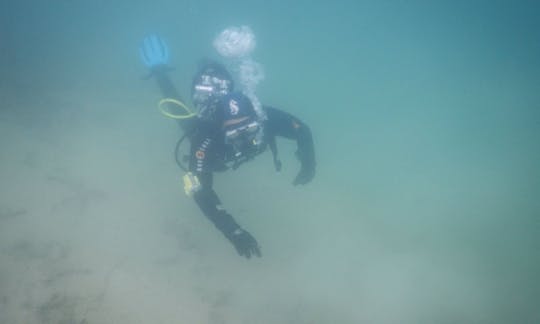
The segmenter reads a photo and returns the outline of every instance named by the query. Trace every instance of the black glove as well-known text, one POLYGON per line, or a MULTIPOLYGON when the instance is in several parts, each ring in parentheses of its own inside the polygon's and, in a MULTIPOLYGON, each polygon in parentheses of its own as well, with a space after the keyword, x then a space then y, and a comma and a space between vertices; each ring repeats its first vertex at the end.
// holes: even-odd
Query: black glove
POLYGON ((236 249, 239 255, 245 257, 249 259, 252 255, 257 255, 255 256, 261 257, 260 249, 257 242, 253 236, 248 232, 240 228, 238 228, 232 233, 227 236, 236 249))
POLYGON ((306 184, 312 180, 314 178, 315 174, 315 168, 314 166, 310 167, 302 166, 298 174, 293 182, 295 186, 300 184, 302 185, 306 184))

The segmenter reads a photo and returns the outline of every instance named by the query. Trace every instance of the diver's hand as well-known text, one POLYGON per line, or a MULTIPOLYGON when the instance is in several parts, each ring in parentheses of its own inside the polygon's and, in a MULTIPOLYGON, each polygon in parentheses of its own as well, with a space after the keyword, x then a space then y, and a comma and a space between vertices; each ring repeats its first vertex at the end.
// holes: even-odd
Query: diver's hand
POLYGON ((168 45, 162 38, 157 35, 149 35, 143 39, 139 49, 140 55, 141 60, 146 67, 151 71, 150 75, 153 73, 161 73, 169 71, 171 69, 169 66, 169 59, 170 55, 168 45))
POLYGON ((254 237, 248 232, 240 228, 238 228, 231 234, 227 236, 236 249, 239 255, 245 257, 249 259, 252 255, 257 255, 255 256, 261 257, 260 247, 254 237))
POLYGON ((293 182, 293 185, 304 185, 308 183, 314 178, 315 174, 315 167, 313 166, 308 167, 303 165, 302 165, 301 169, 296 177, 293 182))

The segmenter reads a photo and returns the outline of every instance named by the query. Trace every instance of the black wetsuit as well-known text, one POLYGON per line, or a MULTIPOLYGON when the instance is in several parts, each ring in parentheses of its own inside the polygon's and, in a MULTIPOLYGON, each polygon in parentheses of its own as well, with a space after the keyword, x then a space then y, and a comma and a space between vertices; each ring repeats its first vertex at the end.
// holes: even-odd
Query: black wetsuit
MULTIPOLYGON (((241 228, 227 211, 221 206, 221 202, 213 188, 213 172, 223 171, 231 168, 236 168, 242 161, 235 161, 234 153, 229 146, 225 144, 224 135, 219 125, 194 118, 187 123, 181 123, 180 126, 189 133, 189 138, 191 146, 189 169, 200 181, 201 189, 194 193, 194 199, 206 217, 232 242, 242 256, 232 233, 238 232, 241 228)), ((301 163, 300 170, 293 184, 305 184, 314 177, 316 163, 312 135, 309 127, 297 118, 279 109, 263 106, 267 118, 263 123, 263 134, 262 143, 256 153, 248 158, 249 159, 262 152, 269 146, 273 154, 275 167, 279 171, 281 164, 279 160, 275 140, 277 135, 297 142, 297 157, 301 163)), ((165 73, 154 74, 163 93, 167 97, 178 98, 178 94, 165 73)))
MULTIPOLYGON (((212 174, 217 171, 227 170, 227 163, 235 163, 233 152, 225 145, 222 133, 212 130, 199 131, 191 138, 190 171, 198 177, 203 188, 194 195, 195 200, 203 212, 226 236, 239 227, 232 217, 222 207, 219 199, 212 186, 213 179, 212 174)), ((315 171, 315 160, 312 137, 309 128, 299 120, 286 112, 270 107, 264 107, 268 119, 264 123, 264 134, 260 154, 269 145, 273 152, 276 169, 281 168, 275 145, 275 137, 279 136, 296 140, 298 145, 297 156, 301 163, 301 172, 305 178, 296 180, 298 185, 311 180, 315 171)))

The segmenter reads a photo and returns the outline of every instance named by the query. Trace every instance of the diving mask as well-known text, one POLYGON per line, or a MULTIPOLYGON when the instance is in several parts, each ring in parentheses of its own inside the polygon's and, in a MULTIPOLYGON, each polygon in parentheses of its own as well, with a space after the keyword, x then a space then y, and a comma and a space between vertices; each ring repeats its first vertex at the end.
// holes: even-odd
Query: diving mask
POLYGON ((197 107, 203 108, 210 105, 215 104, 218 98, 229 93, 231 88, 231 80, 221 79, 215 76, 207 75, 201 75, 199 81, 194 85, 192 97, 193 102, 197 107))

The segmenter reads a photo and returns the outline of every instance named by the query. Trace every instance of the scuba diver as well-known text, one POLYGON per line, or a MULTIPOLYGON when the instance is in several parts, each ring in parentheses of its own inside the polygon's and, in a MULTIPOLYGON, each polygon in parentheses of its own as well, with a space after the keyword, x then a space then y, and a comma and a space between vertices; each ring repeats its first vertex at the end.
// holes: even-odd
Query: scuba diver
MULTIPOLYGON (((184 187, 187 195, 192 196, 202 212, 223 234, 232 244, 241 257, 261 256, 259 244, 252 234, 238 224, 233 217, 225 210, 213 188, 213 173, 230 169, 234 170, 244 163, 251 160, 269 147, 272 153, 276 170, 280 172, 281 166, 276 145, 276 137, 280 136, 297 142, 296 156, 300 162, 300 169, 292 184, 297 185, 305 185, 313 179, 316 166, 312 135, 308 126, 297 118, 281 110, 267 106, 261 106, 265 113, 264 118, 257 114, 252 102, 246 95, 234 90, 233 78, 223 65, 212 61, 203 61, 192 80, 191 99, 198 113, 190 113, 188 118, 177 119, 184 135, 177 145, 177 152, 181 141, 186 137, 190 143, 189 166, 185 168, 184 187)), ((146 37, 141 47, 141 58, 150 71, 149 76, 155 79, 163 95, 171 102, 184 107, 177 91, 169 78, 168 51, 166 44, 157 36, 146 37)), ((182 166, 176 151, 177 162, 182 166)))

